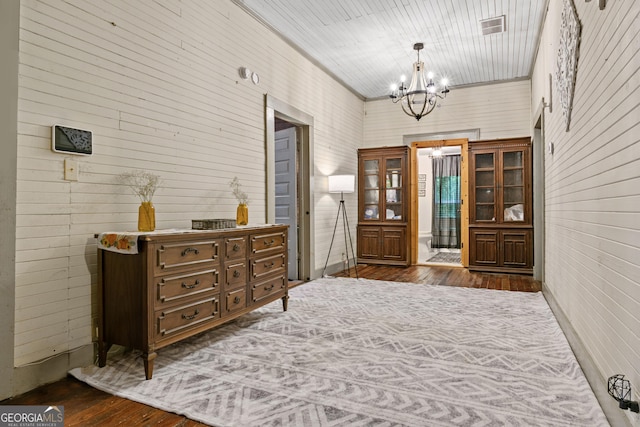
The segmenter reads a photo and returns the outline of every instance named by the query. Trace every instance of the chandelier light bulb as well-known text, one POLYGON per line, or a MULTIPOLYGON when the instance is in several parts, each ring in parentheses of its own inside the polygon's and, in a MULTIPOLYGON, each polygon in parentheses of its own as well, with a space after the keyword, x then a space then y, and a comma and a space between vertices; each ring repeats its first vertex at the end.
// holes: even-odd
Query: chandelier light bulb
POLYGON ((406 80, 406 76, 405 75, 401 75, 400 80, 403 84, 406 80))
POLYGON ((448 79, 444 78, 441 81, 441 85, 443 86, 447 86, 448 84, 448 79))
POLYGON ((427 78, 431 80, 432 78, 433 80, 434 74, 433 72, 432 72, 428 72, 427 77, 427 78))
POLYGON ((393 92, 395 92, 398 88, 397 84, 391 84, 390 86, 390 90, 393 92))

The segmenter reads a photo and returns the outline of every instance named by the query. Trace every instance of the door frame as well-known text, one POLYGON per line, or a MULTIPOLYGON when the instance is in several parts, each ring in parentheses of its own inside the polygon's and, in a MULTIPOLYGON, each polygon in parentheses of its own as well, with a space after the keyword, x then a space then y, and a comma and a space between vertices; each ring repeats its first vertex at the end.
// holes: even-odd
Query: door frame
POLYGON ((533 116, 532 131, 532 163, 533 209, 532 214, 533 218, 533 249, 534 253, 533 270, 533 278, 544 283, 545 279, 545 250, 546 246, 545 237, 545 220, 546 216, 545 209, 545 153, 552 157, 553 151, 552 146, 547 149, 545 141, 545 108, 548 107, 550 112, 550 105, 545 103, 545 99, 543 97, 533 116))
MULTIPOLYGON (((314 190, 312 184, 314 180, 314 158, 313 139, 314 117, 265 93, 265 111, 266 189, 266 223, 271 224, 275 222, 275 117, 297 125, 300 141, 298 185, 299 190, 298 217, 299 267, 298 278, 302 280, 309 280, 319 277, 321 272, 316 270, 315 261, 312 256, 312 249, 315 245, 314 218, 314 206, 312 202, 314 195, 314 190)), ((290 229, 289 233, 296 232, 290 229)))
POLYGON ((418 263, 418 234, 419 230, 418 209, 418 164, 417 153, 419 148, 431 148, 441 146, 461 146, 461 261, 463 267, 468 267, 469 263, 469 215, 468 190, 469 186, 467 153, 468 153, 468 138, 460 138, 456 139, 417 141, 411 143, 410 192, 410 219, 409 224, 411 247, 411 264, 414 265, 418 263))

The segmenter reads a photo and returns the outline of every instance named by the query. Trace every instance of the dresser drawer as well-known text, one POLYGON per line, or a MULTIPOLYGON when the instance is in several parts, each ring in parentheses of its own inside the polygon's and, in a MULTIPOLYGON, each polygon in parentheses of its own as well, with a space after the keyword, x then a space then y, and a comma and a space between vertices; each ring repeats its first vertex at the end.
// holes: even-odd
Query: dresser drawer
POLYGON ((240 237, 232 238, 225 238, 225 261, 231 260, 244 259, 246 256, 247 242, 247 238, 244 236, 240 237))
POLYGON ((286 258, 285 254, 278 254, 272 256, 254 259, 251 260, 251 281, 259 280, 267 276, 277 274, 281 274, 285 271, 286 265, 286 258))
POLYGON ((232 313, 238 310, 242 309, 246 307, 246 288, 241 288, 233 291, 226 292, 225 309, 225 313, 232 313))
POLYGON ((198 325, 204 322, 216 319, 220 317, 219 306, 219 298, 216 296, 205 300, 157 312, 157 336, 164 338, 180 332, 185 329, 198 325))
POLYGON ((257 302, 263 299, 278 293, 282 293, 286 288, 288 280, 285 276, 281 276, 274 278, 258 284, 252 285, 252 301, 257 302))
POLYGON ((286 231, 273 233, 257 234, 251 236, 251 255, 261 254, 278 250, 283 251, 287 242, 286 235, 286 231))
POLYGON ((200 265, 213 264, 219 262, 219 256, 220 244, 219 240, 209 240, 207 241, 197 241, 182 243, 168 243, 160 244, 157 249, 157 260, 156 269, 163 270, 168 270, 179 267, 200 265))
POLYGON ((231 288, 245 285, 247 280, 247 265, 244 260, 241 262, 230 263, 225 264, 225 288, 231 288))
POLYGON ((161 277, 156 279, 157 287, 157 300, 162 303, 176 301, 186 297, 207 293, 218 293, 220 289, 219 273, 218 269, 212 269, 203 271, 178 275, 161 277))

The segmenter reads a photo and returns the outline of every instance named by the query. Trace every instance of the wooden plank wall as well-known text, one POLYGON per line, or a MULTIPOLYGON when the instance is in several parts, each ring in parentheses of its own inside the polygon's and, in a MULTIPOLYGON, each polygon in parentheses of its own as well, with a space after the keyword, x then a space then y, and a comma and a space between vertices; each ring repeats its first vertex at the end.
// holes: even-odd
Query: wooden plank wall
MULTIPOLYGON (((265 223, 265 170, 264 93, 268 94, 314 117, 316 177, 336 172, 355 173, 357 147, 362 140, 363 102, 230 1, 76 0, 21 0, 17 177, 17 225, 15 325, 15 366, 27 365, 91 343, 96 314, 96 247, 93 233, 108 230, 135 230, 139 202, 115 177, 122 172, 140 168, 160 175, 163 182, 155 197, 157 228, 189 228, 194 218, 234 218, 237 204, 227 183, 237 175, 249 195, 250 223, 265 223), (94 131, 94 155, 79 158, 79 181, 64 181, 63 160, 71 156, 50 151, 51 125, 61 124, 94 131), (238 67, 247 67, 261 75, 258 86, 240 78, 238 67)), ((330 234, 338 202, 322 192, 322 184, 313 197, 317 235, 330 234)), ((312 249, 316 265, 323 265, 329 243, 320 238, 312 249)), ((355 218, 355 202, 349 205, 355 218)))
MULTIPOLYGON (((546 222, 546 286, 553 295, 593 359, 602 377, 597 386, 606 391, 606 378, 617 373, 625 374, 636 391, 640 388, 640 206, 640 13, 640 3, 636 1, 608 1, 605 10, 599 10, 598 3, 574 1, 582 27, 578 66, 570 130, 566 133, 560 105, 554 100, 551 113, 545 111, 545 142, 554 144, 554 154, 545 154, 546 222)), ((551 0, 534 73, 532 102, 534 111, 543 98, 549 100, 549 74, 554 75, 558 45, 562 1, 551 0)), ((554 82, 551 100, 558 99, 554 82)))
POLYGON ((14 339, 15 264, 14 259, 16 235, 15 218, 16 186, 15 182, 17 149, 16 144, 17 136, 18 56, 19 2, 0 2, 0 49, 3 59, 0 65, 0 131, 0 207, 0 266, 0 342, 4 343, 0 350, 0 399, 10 395, 13 385, 12 377, 14 364, 13 349, 8 343, 12 343, 14 339))
POLYGON ((519 81, 462 88, 452 90, 433 112, 417 121, 403 112, 400 104, 394 104, 389 98, 366 102, 364 127, 364 145, 372 147, 402 145, 404 135, 414 135, 453 132, 475 129, 480 129, 480 139, 506 138, 531 135, 530 124, 530 91, 531 85, 529 80, 519 81))

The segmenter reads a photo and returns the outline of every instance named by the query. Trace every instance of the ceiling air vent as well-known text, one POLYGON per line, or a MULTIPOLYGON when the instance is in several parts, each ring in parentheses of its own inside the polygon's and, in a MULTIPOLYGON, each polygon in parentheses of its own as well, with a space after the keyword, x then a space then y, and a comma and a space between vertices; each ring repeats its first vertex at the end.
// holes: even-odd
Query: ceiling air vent
POLYGON ((482 30, 482 34, 486 36, 491 34, 500 33, 506 31, 506 27, 505 23, 506 21, 505 14, 501 16, 487 19, 480 21, 482 30))

